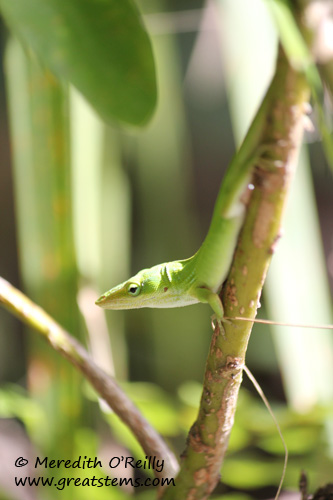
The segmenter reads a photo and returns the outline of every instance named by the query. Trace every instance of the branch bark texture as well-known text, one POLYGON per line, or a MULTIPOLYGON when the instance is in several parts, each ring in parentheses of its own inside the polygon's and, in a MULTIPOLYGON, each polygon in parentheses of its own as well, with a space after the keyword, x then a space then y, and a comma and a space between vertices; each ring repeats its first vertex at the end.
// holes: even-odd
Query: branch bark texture
MULTIPOLYGON (((275 75, 262 105, 265 110, 265 123, 257 147, 259 159, 255 165, 252 182, 254 186, 248 206, 246 219, 238 243, 230 273, 221 293, 226 317, 255 317, 270 260, 280 235, 281 222, 302 139, 303 127, 303 115, 307 108, 309 93, 304 76, 293 69, 289 64, 282 50, 280 50, 275 75)), ((200 500, 208 498, 218 482, 234 418, 238 393, 240 387, 247 346, 253 324, 234 320, 224 324, 225 333, 215 328, 207 360, 202 396, 198 416, 190 431, 179 474, 175 480, 176 486, 166 490, 163 495, 163 499, 171 500, 200 500)))

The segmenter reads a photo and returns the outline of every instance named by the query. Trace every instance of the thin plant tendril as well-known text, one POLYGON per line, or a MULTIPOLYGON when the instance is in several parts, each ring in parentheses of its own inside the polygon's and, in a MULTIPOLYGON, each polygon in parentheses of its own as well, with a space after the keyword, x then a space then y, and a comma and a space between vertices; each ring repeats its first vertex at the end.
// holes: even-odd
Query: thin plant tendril
POLYGON ((288 451, 287 446, 282 433, 280 426, 266 397, 264 393, 259 384, 252 373, 246 365, 244 365, 244 370, 250 380, 264 403, 274 422, 282 442, 285 453, 283 469, 282 473, 277 492, 275 496, 274 500, 278 500, 281 491, 285 476, 287 467, 288 459, 288 451))
POLYGON ((230 320, 234 320, 245 321, 264 324, 282 326, 300 328, 310 328, 325 329, 332 330, 333 328, 333 324, 324 325, 314 324, 293 323, 273 321, 274 320, 260 319, 255 319, 243 317, 226 317, 223 319, 230 320))

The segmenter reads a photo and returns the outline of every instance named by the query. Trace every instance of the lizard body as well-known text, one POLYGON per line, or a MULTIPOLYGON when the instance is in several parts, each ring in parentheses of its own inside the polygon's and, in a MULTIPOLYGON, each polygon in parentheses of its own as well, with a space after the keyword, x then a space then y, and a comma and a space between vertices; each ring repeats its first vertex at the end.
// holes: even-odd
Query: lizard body
POLYGON ((190 259, 176 261, 160 264, 148 269, 144 269, 131 278, 107 291, 95 303, 105 309, 133 309, 145 307, 158 308, 180 307, 200 302, 209 304, 213 310, 218 321, 223 321, 223 307, 218 294, 226 277, 230 267, 238 236, 244 220, 246 208, 243 196, 251 179, 255 167, 260 156, 258 147, 265 122, 266 98, 262 104, 246 136, 240 149, 233 159, 228 169, 219 191, 213 214, 212 220, 205 240, 197 252, 190 259))

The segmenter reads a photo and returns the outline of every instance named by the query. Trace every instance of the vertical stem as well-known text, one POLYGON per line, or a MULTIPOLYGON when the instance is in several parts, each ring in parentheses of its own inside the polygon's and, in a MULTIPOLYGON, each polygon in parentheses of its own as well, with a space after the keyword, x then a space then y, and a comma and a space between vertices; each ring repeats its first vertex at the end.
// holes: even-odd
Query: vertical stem
MULTIPOLYGON (((266 112, 264 129, 258 145, 258 152, 264 151, 256 164, 252 182, 255 188, 252 192, 248 207, 246 219, 238 243, 229 275, 221 294, 226 316, 231 318, 235 316, 255 317, 266 273, 279 236, 282 218, 290 185, 296 165, 297 155, 302 139, 304 110, 309 96, 308 88, 303 75, 298 73, 289 65, 284 53, 280 49, 275 75, 265 99, 266 112)), ((224 324, 225 334, 215 329, 207 359, 203 390, 198 416, 190 431, 179 475, 175 481, 176 487, 166 489, 164 499, 203 499, 208 497, 218 482, 220 471, 226 451, 234 417, 248 342, 252 327, 251 323, 235 322, 224 324)), ((237 159, 231 164, 237 164, 237 159)))
MULTIPOLYGON (((20 266, 24 285, 30 296, 56 318, 66 328, 72 331, 78 331, 79 317, 76 301, 77 289, 77 275, 72 230, 71 197, 69 158, 69 138, 67 89, 48 72, 32 57, 27 57, 17 42, 12 40, 9 44, 6 57, 6 67, 16 199, 16 206, 19 241, 20 266)), ((49 425, 55 431, 46 436, 35 436, 46 446, 61 446, 62 450, 70 452, 72 434, 81 410, 80 396, 77 390, 77 374, 46 348, 45 344, 31 337, 29 348, 30 356, 28 382, 33 395, 42 401, 47 413, 49 425)))

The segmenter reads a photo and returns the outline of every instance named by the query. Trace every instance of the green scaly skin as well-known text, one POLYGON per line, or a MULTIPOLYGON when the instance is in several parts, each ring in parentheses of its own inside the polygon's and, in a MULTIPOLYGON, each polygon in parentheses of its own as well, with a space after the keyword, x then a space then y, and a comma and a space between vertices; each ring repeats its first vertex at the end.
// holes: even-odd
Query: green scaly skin
POLYGON ((223 307, 218 294, 226 277, 230 267, 238 236, 244 220, 246 208, 242 200, 242 196, 246 190, 255 166, 260 158, 258 151, 258 146, 265 123, 266 97, 250 128, 240 149, 230 164, 217 198, 209 231, 202 245, 194 256, 189 259, 164 263, 141 271, 131 278, 106 292, 95 303, 105 309, 133 309, 145 307, 156 308, 180 307, 200 302, 209 304, 214 312, 216 319, 220 324, 223 319, 223 307))

